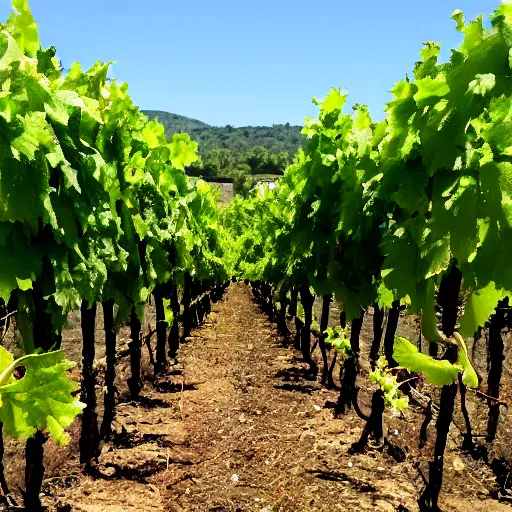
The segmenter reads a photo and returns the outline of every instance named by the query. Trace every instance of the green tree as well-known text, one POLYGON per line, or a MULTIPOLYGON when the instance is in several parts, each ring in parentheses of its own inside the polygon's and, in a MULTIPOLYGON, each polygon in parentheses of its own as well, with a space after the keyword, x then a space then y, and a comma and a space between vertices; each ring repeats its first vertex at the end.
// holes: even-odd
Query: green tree
POLYGON ((256 146, 250 150, 247 154, 247 162, 251 169, 253 174, 258 174, 264 172, 269 167, 267 166, 269 159, 269 153, 267 149, 261 146, 256 146))

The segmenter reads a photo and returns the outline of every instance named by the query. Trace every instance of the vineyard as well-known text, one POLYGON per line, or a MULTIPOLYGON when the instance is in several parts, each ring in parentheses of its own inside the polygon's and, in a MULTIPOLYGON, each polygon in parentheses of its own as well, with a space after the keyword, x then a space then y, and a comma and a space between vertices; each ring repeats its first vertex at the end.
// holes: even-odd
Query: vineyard
POLYGON ((306 142, 276 186, 259 185, 247 196, 221 206, 218 191, 184 171, 197 160, 198 144, 182 133, 166 137, 164 125, 148 119, 130 99, 127 85, 108 78, 110 63, 98 63, 85 72, 77 63, 64 72, 53 47, 43 50, 27 0, 12 0, 13 12, 1 29, 0 167, 0 508, 7 510, 257 510, 261 511, 338 510, 512 510, 512 425, 508 408, 512 401, 510 331, 512 321, 512 6, 504 2, 491 16, 492 28, 484 30, 482 17, 468 24, 459 10, 451 16, 464 41, 446 63, 438 63, 440 44, 426 42, 412 73, 394 86, 384 122, 373 122, 366 106, 357 104, 346 114, 347 93, 333 87, 324 100, 315 100, 319 117, 307 120, 302 132, 306 142))

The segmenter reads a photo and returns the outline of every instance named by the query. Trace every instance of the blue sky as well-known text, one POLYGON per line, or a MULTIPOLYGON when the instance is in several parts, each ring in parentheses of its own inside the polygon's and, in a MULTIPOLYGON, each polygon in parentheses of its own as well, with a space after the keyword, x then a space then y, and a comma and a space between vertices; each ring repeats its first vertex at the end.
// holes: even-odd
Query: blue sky
MULTIPOLYGON (((385 102, 389 99, 388 91, 396 81, 412 70, 423 42, 429 40, 443 42, 443 58, 448 58, 450 48, 457 46, 461 39, 450 16, 456 8, 463 9, 468 20, 483 12, 485 19, 500 4, 499 0, 258 0, 199 0, 189 1, 163 0, 140 1, 130 0, 28 0, 38 23, 43 46, 55 45, 65 67, 78 60, 85 67, 97 60, 116 60, 111 76, 128 83, 135 102, 143 109, 165 110, 195 118, 214 125, 268 125, 282 123, 302 124, 305 117, 316 115, 317 110, 311 103, 311 96, 324 97, 331 86, 344 88, 350 93, 349 103, 366 103, 375 119, 382 119, 385 102)), ((9 0, 0 0, 0 19, 5 20, 10 10, 9 0)))

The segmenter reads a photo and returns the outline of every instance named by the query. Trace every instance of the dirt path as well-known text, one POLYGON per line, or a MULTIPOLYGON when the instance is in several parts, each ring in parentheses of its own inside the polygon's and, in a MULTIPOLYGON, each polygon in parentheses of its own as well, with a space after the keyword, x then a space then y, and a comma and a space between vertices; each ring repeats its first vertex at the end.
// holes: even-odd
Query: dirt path
MULTIPOLYGON (((163 381, 146 384, 143 404, 126 403, 119 405, 114 442, 105 448, 100 458, 100 470, 106 478, 77 477, 68 489, 55 488, 51 500, 52 508, 93 512, 148 511, 283 511, 415 511, 418 494, 423 485, 417 470, 413 468, 414 456, 399 464, 385 452, 374 449, 363 455, 348 455, 348 449, 361 433, 362 423, 353 412, 335 421, 330 409, 324 407, 326 402, 335 400, 335 392, 323 390, 316 382, 304 379, 303 366, 290 347, 277 337, 275 330, 252 300, 250 289, 240 284, 230 286, 225 299, 215 306, 209 319, 180 350, 180 363, 163 381)), ((487 498, 493 476, 484 466, 472 466, 470 460, 460 455, 454 442, 447 454, 447 486, 443 510, 504 511, 512 509, 487 498), (462 459, 467 471, 453 470, 454 461, 462 459)), ((414 455, 408 439, 416 438, 421 416, 413 411, 408 421, 389 416, 387 425, 398 431, 397 443, 414 455)))

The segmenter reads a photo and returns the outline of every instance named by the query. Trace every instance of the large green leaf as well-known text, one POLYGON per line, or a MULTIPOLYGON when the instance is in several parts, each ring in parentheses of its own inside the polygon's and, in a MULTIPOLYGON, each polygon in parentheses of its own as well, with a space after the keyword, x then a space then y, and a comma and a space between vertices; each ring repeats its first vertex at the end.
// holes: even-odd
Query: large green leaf
POLYGON ((456 366, 445 360, 437 360, 427 355, 420 353, 417 348, 404 338, 396 337, 394 347, 393 357, 399 365, 413 372, 422 372, 425 376, 426 380, 437 386, 442 386, 452 384, 457 381, 459 371, 456 366))
POLYGON ((13 35, 21 49, 28 57, 35 57, 40 47, 37 25, 31 13, 27 0, 12 0, 13 12, 7 23, 7 27, 13 35))
POLYGON ((502 290, 496 289, 495 283, 491 281, 487 286, 482 289, 472 292, 466 301, 464 314, 460 321, 460 332, 463 337, 470 337, 474 335, 478 328, 484 326, 500 300, 508 294, 502 290))
POLYGON ((447 209, 451 209, 454 213, 453 222, 450 232, 451 244, 451 250, 453 254, 457 259, 459 264, 465 263, 476 249, 478 241, 477 216, 478 198, 478 191, 476 179, 469 177, 463 177, 460 181, 457 189, 455 193, 447 202, 447 209))
POLYGON ((414 98, 420 108, 430 104, 434 104, 438 102, 440 98, 446 95, 451 91, 446 81, 446 77, 441 74, 435 78, 427 77, 416 81, 416 83, 418 90, 414 96, 414 98))
POLYGON ((8 245, 4 245, 0 246, 0 267, 2 270, 0 273, 0 298, 7 302, 9 299, 12 291, 16 289, 31 289, 31 283, 40 274, 42 266, 40 248, 32 245, 29 240, 24 240, 20 233, 15 232, 8 240, 8 245))
POLYGON ((46 429, 59 444, 65 444, 70 438, 63 430, 73 422, 75 417, 85 406, 74 398, 75 392, 79 390, 79 385, 68 377, 67 372, 76 365, 64 359, 65 355, 62 351, 28 355, 15 361, 5 348, 0 347, 0 417, 6 434, 12 437, 25 439, 29 437, 38 429, 46 429), (17 381, 13 376, 14 370, 20 367, 25 367, 25 375, 17 381))

